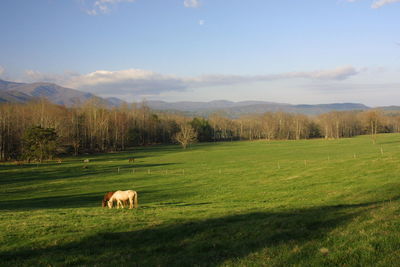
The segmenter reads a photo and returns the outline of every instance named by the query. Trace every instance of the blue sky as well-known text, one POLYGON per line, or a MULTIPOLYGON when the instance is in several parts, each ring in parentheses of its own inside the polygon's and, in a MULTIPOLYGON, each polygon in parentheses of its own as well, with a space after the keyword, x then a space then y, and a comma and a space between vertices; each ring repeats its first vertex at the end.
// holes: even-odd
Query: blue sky
POLYGON ((24 82, 47 81, 105 96, 115 96, 130 101, 139 101, 144 98, 171 101, 189 100, 194 101, 204 101, 222 99, 237 101, 246 100, 260 100, 293 103, 361 102, 372 106, 387 105, 400 105, 400 0, 278 0, 94 0, 1 0, 0 5, 0 78, 24 82))

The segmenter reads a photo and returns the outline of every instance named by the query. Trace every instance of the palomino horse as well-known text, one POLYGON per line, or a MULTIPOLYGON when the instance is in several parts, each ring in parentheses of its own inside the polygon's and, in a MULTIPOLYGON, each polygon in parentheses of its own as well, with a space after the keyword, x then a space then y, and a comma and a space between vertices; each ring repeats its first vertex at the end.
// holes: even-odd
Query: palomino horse
MULTIPOLYGON (((114 193, 115 192, 107 192, 104 196, 102 202, 102 206, 103 208, 107 206, 107 203, 110 199, 114 193)), ((128 205, 128 200, 124 200, 126 201, 123 201, 125 205, 128 205)))
POLYGON ((129 200, 130 204, 130 207, 128 208, 132 209, 134 205, 135 208, 139 207, 138 206, 138 196, 137 192, 132 190, 122 191, 119 190, 119 191, 114 192, 114 193, 108 201, 108 207, 111 208, 113 207, 113 202, 116 201, 117 201, 117 208, 119 208, 120 204, 124 209, 123 202, 129 200))

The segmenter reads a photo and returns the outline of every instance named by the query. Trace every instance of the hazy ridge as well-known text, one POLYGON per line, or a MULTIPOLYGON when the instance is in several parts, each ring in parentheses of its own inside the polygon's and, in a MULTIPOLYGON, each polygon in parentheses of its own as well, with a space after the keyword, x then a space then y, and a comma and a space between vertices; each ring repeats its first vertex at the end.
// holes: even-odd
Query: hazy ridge
MULTIPOLYGON (((252 114, 261 114, 267 112, 276 112, 280 111, 310 115, 316 115, 332 111, 366 110, 372 108, 360 103, 341 103, 323 104, 307 105, 309 104, 294 105, 286 103, 281 103, 262 101, 244 101, 236 102, 224 100, 214 100, 216 101, 204 102, 183 101, 179 102, 151 101, 145 101, 146 105, 155 110, 160 111, 166 111, 195 116, 208 116, 214 113, 219 113, 232 118, 252 114)), ((37 83, 20 83, 0 80, 0 102, 23 103, 30 101, 36 98, 44 97, 53 103, 68 106, 82 103, 94 97, 101 99, 110 106, 119 106, 126 102, 116 97, 102 98, 90 93, 84 92, 74 89, 62 87, 56 84, 39 82, 37 83)), ((400 110, 400 106, 389 106, 380 108, 391 112, 400 110)))

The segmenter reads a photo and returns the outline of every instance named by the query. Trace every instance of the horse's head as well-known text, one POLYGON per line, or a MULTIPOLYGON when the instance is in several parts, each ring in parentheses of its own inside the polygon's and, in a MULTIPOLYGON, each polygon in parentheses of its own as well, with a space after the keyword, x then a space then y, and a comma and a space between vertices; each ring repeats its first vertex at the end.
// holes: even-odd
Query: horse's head
POLYGON ((102 201, 102 206, 103 208, 106 207, 107 203, 107 201, 103 200, 102 201))

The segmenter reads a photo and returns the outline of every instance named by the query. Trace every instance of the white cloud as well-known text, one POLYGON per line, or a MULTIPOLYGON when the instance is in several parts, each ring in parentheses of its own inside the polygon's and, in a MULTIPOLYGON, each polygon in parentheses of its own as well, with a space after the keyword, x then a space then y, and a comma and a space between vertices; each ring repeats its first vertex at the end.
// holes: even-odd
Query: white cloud
POLYGON ((22 81, 27 82, 41 82, 56 83, 62 85, 66 85, 72 80, 77 77, 81 76, 79 73, 71 71, 65 71, 64 73, 60 74, 49 73, 45 73, 33 70, 26 70, 22 79, 22 81))
POLYGON ((5 75, 5 71, 6 71, 4 67, 0 65, 0 78, 4 73, 5 75))
POLYGON ((127 2, 133 2, 137 0, 98 0, 94 1, 90 0, 80 0, 80 2, 84 9, 87 14, 92 15, 108 14, 114 7, 116 5, 120 3, 127 2))
POLYGON ((372 5, 372 8, 377 9, 375 8, 379 8, 385 5, 395 3, 400 2, 400 0, 377 0, 379 1, 375 1, 372 5))
POLYGON ((165 91, 179 91, 187 89, 184 79, 170 75, 166 75, 144 70, 136 69, 127 69, 129 70, 111 71, 100 70, 84 75, 74 77, 67 83, 69 87, 88 90, 98 93, 111 93, 120 94, 129 92, 135 94, 158 94, 165 91))
POLYGON ((201 4, 200 0, 184 0, 184 6, 187 8, 197 8, 201 6, 201 4))
POLYGON ((26 72, 26 77, 30 82, 35 81, 40 81, 53 82, 71 88, 92 92, 97 94, 118 95, 132 94, 137 96, 150 95, 158 95, 162 93, 174 91, 185 91, 192 88, 198 88, 244 84, 256 82, 262 82, 297 79, 339 81, 344 80, 359 73, 354 67, 348 66, 329 70, 323 70, 307 72, 293 72, 278 74, 256 75, 251 76, 241 75, 208 75, 193 77, 182 77, 171 75, 167 75, 145 70, 133 69, 114 71, 99 70, 83 75, 72 72, 66 72, 63 74, 46 74, 31 70, 26 72))
MULTIPOLYGON (((376 0, 372 3, 371 8, 375 9, 380 8, 383 6, 387 5, 388 4, 396 3, 400 2, 400 0, 376 0)), ((346 2, 355 2, 360 0, 346 0, 346 2)))

